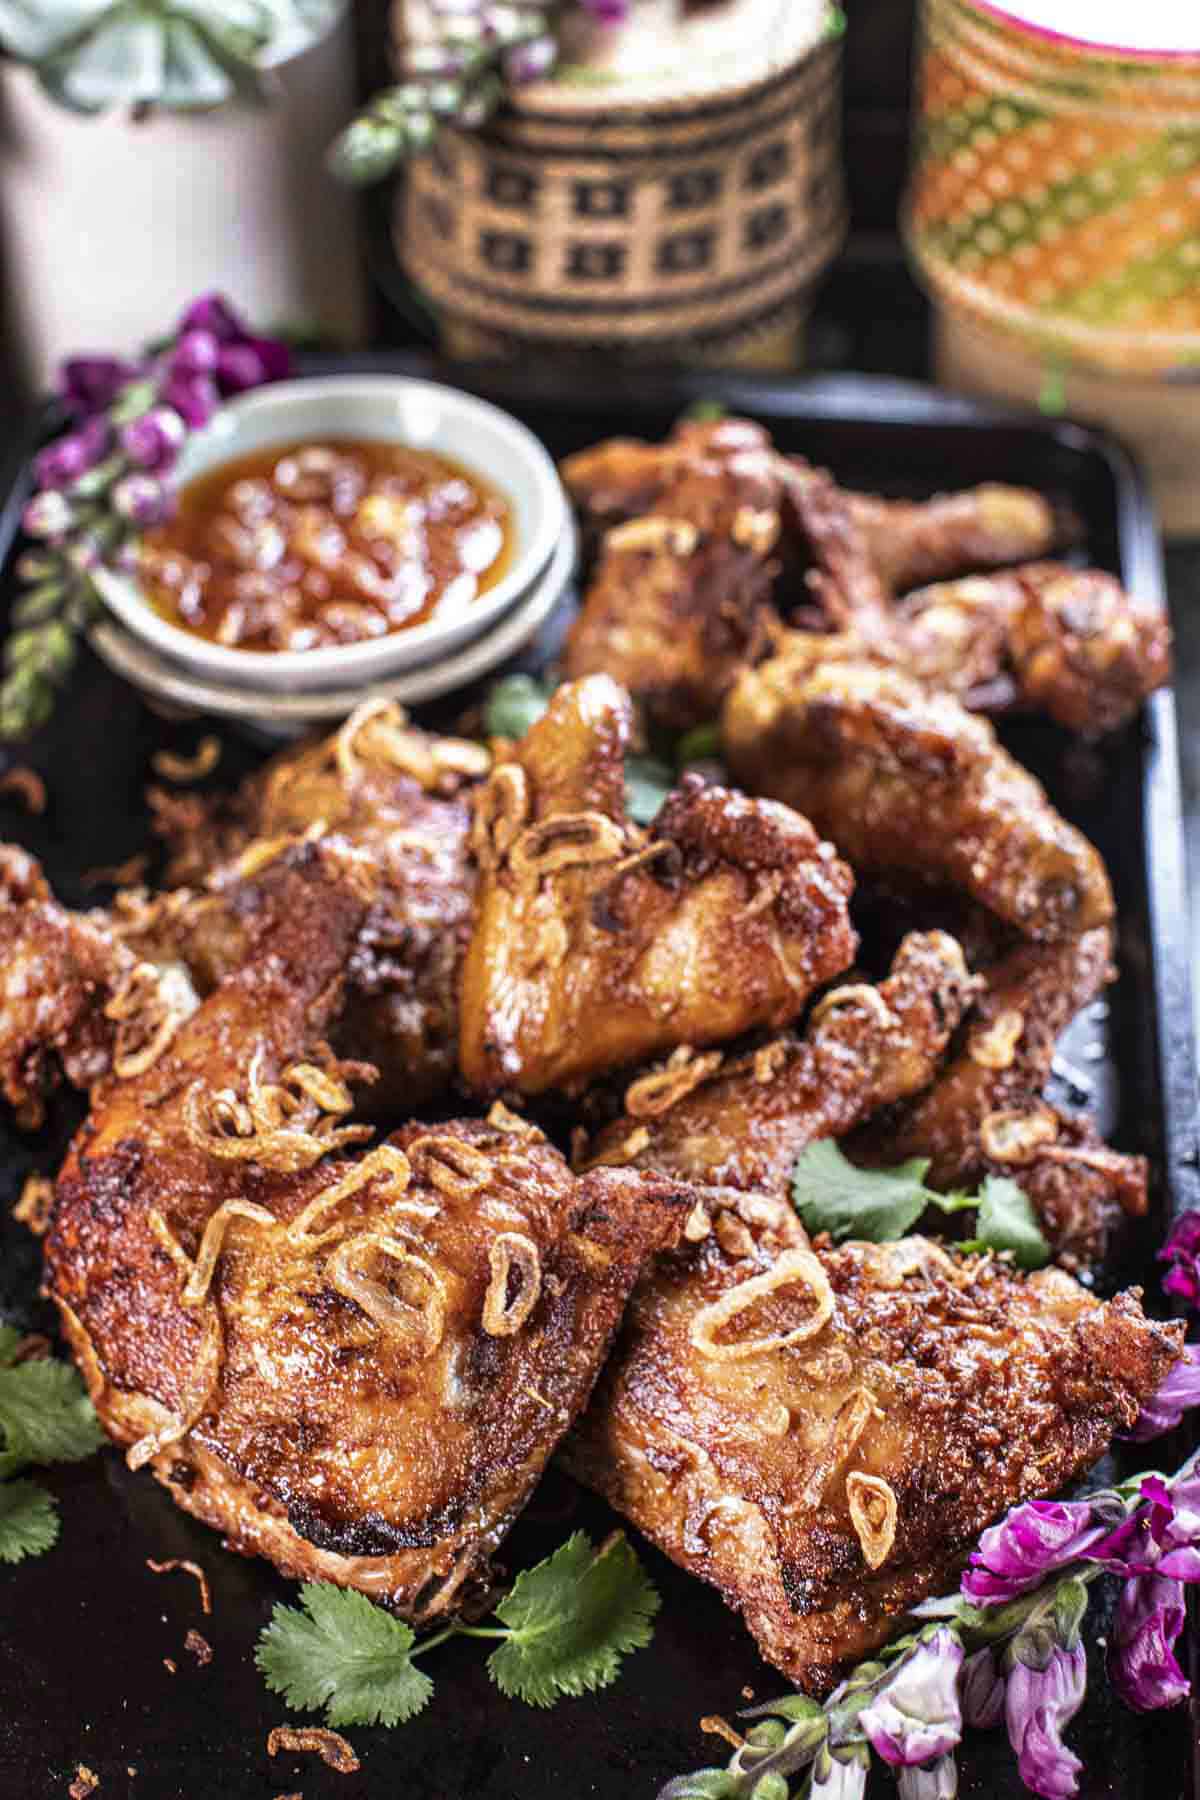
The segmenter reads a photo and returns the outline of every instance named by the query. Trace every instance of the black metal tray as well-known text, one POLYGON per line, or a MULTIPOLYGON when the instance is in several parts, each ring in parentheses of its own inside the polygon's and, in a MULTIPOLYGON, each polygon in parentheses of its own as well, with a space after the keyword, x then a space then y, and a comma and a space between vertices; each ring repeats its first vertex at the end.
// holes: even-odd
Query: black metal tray
MULTIPOLYGON (((782 1687, 717 1596, 638 1543, 664 1599, 653 1648, 630 1659, 616 1687, 543 1713, 501 1698, 469 1644, 453 1642, 436 1654, 436 1698, 422 1717, 394 1731, 352 1729, 363 1772, 347 1781, 311 1757, 268 1759, 266 1732, 288 1716, 253 1669, 253 1645, 274 1601, 293 1591, 267 1565, 222 1552, 218 1538, 177 1510, 148 1474, 131 1475, 112 1451, 89 1463, 45 1477, 62 1501, 62 1539, 48 1556, 0 1572, 0 1800, 47 1800, 64 1794, 79 1761, 100 1775, 100 1800, 246 1800, 301 1791, 307 1800, 562 1800, 651 1800, 665 1777, 724 1758, 723 1745, 698 1731, 701 1716, 734 1711, 745 1685, 764 1698, 782 1687), (209 1572, 214 1616, 202 1621, 193 1582, 148 1573, 146 1558, 192 1557, 209 1572), (202 1670, 182 1648, 188 1626, 201 1628, 215 1654, 202 1670)), ((1027 721, 1004 734, 1064 812, 1094 839, 1109 863, 1120 911, 1119 981, 1064 1042, 1056 1073, 1068 1101, 1091 1101, 1116 1144, 1148 1153, 1155 1169, 1153 1216, 1118 1246, 1104 1285, 1140 1282, 1159 1300, 1153 1253, 1172 1215, 1200 1201, 1188 937, 1173 697, 1158 693, 1138 723, 1098 750, 1082 750, 1052 728, 1027 721)), ((690 401, 708 397, 768 422, 779 440, 860 487, 917 494, 991 478, 1032 484, 1070 506, 1082 526, 1081 554, 1160 605, 1164 589, 1154 522, 1140 481, 1122 451, 1089 430, 979 406, 900 383, 842 377, 789 381, 701 374, 634 386, 627 377, 592 394, 562 390, 535 370, 446 370, 446 376, 519 412, 558 455, 617 431, 659 436, 690 401)), ((196 727, 166 725, 89 657, 50 727, 22 755, 46 776, 51 804, 38 820, 0 799, 0 832, 37 852, 62 898, 86 904, 83 870, 118 862, 147 843, 143 793, 154 748, 193 746, 196 727)), ((1200 1791, 1187 1711, 1139 1719, 1110 1699, 1093 1644, 1094 1682, 1071 1737, 1088 1765, 1082 1791, 1089 1800, 1181 1800, 1200 1791)), ((61 1117, 34 1143, 0 1125, 0 1315, 41 1322, 36 1247, 8 1215, 30 1167, 52 1168, 73 1109, 64 1101, 61 1117)), ((600 1534, 612 1524, 607 1509, 552 1472, 504 1550, 510 1567, 539 1558, 576 1525, 600 1534)), ((971 1737, 961 1760, 964 1797, 1022 1793, 1003 1734, 971 1737)), ((0 602, 12 594, 11 559, 29 446, 16 446, 0 498, 0 602)), ((312 366, 431 373, 427 359, 371 355, 312 366)), ((231 781, 256 754, 230 737, 219 778, 231 781)), ((554 625, 530 656, 554 655, 554 625)), ((871 1794, 894 1794, 890 1778, 878 1774, 871 1794)))

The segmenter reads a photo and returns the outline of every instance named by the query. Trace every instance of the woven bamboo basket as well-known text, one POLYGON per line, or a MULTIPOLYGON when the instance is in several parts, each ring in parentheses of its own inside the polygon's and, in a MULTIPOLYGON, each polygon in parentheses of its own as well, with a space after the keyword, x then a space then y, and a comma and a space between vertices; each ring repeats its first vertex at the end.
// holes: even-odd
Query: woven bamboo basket
POLYGON ((396 202, 392 237, 401 266, 440 314, 446 346, 455 354, 509 356, 532 352, 608 353, 635 360, 791 363, 814 283, 839 248, 847 225, 840 156, 840 43, 828 36, 762 78, 694 94, 602 94, 591 87, 549 81, 520 92, 481 132, 444 131, 431 154, 414 164, 396 202))

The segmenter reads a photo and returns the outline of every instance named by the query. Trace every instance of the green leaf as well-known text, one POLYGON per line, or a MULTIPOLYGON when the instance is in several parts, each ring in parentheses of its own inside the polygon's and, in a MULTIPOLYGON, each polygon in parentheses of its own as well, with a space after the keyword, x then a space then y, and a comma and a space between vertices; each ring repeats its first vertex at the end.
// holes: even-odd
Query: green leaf
POLYGON ((676 767, 681 769, 694 762, 711 760, 719 757, 721 753, 721 741, 719 724, 714 722, 694 727, 680 737, 675 746, 676 767))
POLYGON ((546 711, 553 689, 526 674, 514 674, 493 684, 484 707, 483 721, 485 735, 520 739, 546 711))
POLYGON ((828 1232, 835 1242, 854 1237, 879 1243, 899 1239, 910 1229, 935 1196, 923 1185, 930 1159, 917 1157, 890 1169, 861 1169, 850 1163, 833 1140, 821 1140, 806 1147, 795 1164, 792 1183, 792 1199, 809 1233, 828 1232))
POLYGON ((59 1532, 59 1521, 56 1503, 51 1495, 35 1483, 27 1480, 0 1482, 0 1562, 13 1564, 26 1557, 42 1554, 54 1544, 59 1532))
POLYGON ((713 399, 699 399, 691 404, 682 415, 683 419, 690 422, 718 422, 728 416, 728 410, 724 404, 713 399))
POLYGON ((1028 1270, 1046 1265, 1050 1255, 1049 1245, 1039 1226, 1034 1208, 1028 1196, 1010 1177, 987 1176, 979 1193, 975 1236, 968 1247, 1011 1252, 1017 1265, 1028 1270))
POLYGON ((671 767, 657 758, 649 756, 629 756, 625 764, 625 781, 626 805, 629 816, 638 824, 647 825, 655 818, 675 783, 675 773, 671 767))
POLYGON ((745 1793, 745 1779, 727 1770, 708 1768, 678 1777, 669 1782, 660 1790, 657 1800, 736 1800, 745 1793))
POLYGON ((3 1451, 0 1455, 0 1476, 7 1476, 24 1465, 77 1461, 93 1454, 103 1442, 103 1435, 78 1373, 66 1363, 49 1359, 39 1359, 0 1369, 0 1431, 3 1435, 3 1451))
POLYGON ((504 1693, 538 1706, 550 1706, 563 1695, 577 1695, 609 1685, 617 1677, 622 1656, 649 1643, 660 1599, 623 1536, 615 1533, 597 1552, 583 1533, 574 1533, 549 1559, 519 1575, 512 1589, 494 1610, 511 1634, 488 1660, 489 1673, 504 1693))
POLYGON ((24 1335, 19 1329, 14 1326, 6 1324, 0 1324, 0 1369, 6 1368, 13 1362, 16 1350, 24 1335))
POLYGON ((391 1727, 412 1718, 426 1706, 434 1689, 431 1680, 410 1661, 415 1638, 410 1627, 381 1610, 363 1595, 326 1584, 309 1584, 300 1590, 304 1610, 279 1604, 259 1639, 254 1660, 270 1688, 296 1710, 325 1709, 330 1726, 383 1724, 391 1727))

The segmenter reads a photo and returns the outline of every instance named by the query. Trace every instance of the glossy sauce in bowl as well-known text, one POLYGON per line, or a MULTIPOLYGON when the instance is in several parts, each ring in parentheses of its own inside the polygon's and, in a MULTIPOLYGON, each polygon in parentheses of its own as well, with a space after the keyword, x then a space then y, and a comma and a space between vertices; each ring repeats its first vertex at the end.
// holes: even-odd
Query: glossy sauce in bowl
POLYGON ((385 441, 333 438, 319 442, 278 444, 220 463, 183 487, 175 517, 143 538, 139 571, 144 592, 157 613, 171 624, 231 650, 293 652, 360 643, 430 622, 457 618, 504 576, 511 564, 515 537, 510 506, 493 484, 448 456, 385 441))

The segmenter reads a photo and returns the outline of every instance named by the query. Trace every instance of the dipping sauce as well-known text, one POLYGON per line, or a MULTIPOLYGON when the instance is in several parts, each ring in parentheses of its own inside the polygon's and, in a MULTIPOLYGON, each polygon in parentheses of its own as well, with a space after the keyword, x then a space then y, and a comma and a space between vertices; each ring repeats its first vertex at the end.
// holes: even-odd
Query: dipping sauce
POLYGON ((431 452, 380 441, 334 439, 272 447, 227 462, 183 487, 174 518, 144 535, 139 570, 146 593, 164 619, 221 645, 255 651, 298 651, 355 643, 461 613, 504 574, 511 560, 513 532, 509 505, 491 484, 462 465, 431 452))

